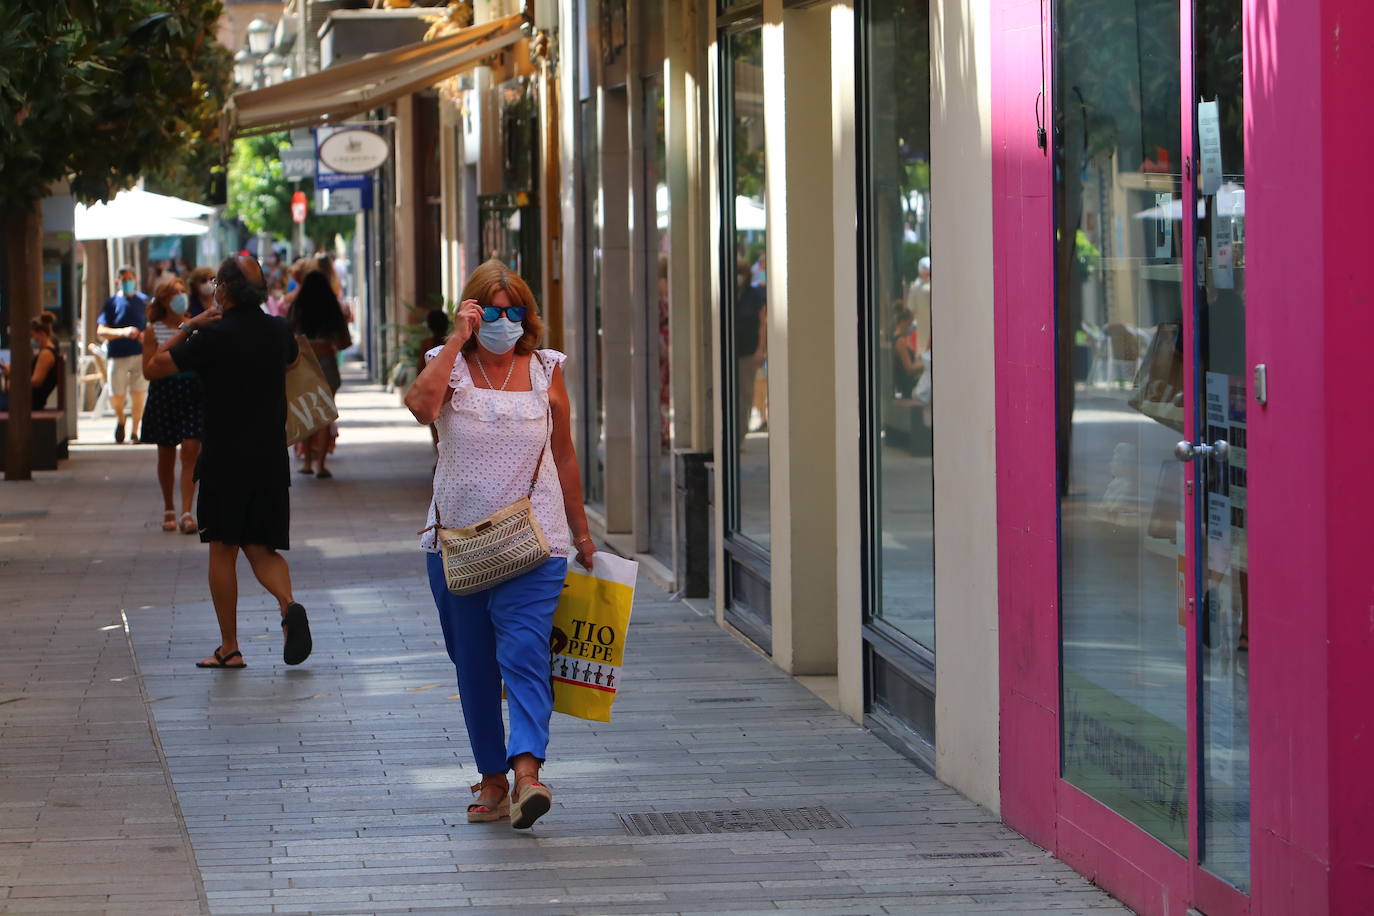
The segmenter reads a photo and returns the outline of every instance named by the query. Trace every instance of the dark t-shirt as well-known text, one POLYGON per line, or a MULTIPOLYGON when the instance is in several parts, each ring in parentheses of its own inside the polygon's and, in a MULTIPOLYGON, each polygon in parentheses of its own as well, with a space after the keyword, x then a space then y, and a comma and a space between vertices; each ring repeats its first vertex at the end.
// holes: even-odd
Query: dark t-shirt
POLYGON ((766 307, 766 293, 764 287, 748 286, 740 292, 735 305, 735 357, 740 358, 756 355, 761 342, 759 323, 760 312, 766 307))
POLYGON ((226 310, 223 318, 202 328, 189 339, 169 351, 179 371, 196 371, 205 383, 204 439, 200 465, 202 477, 238 477, 246 483, 264 481, 289 486, 289 469, 285 432, 286 415, 285 370, 298 356, 298 347, 287 323, 256 308, 236 307, 226 310))
MULTIPOLYGON (((147 327, 146 312, 148 300, 142 293, 135 292, 131 297, 118 294, 109 298, 104 305, 97 323, 110 328, 138 327, 141 331, 147 327)), ((142 338, 135 339, 121 338, 107 341, 107 354, 109 358, 117 358, 142 354, 142 338)))

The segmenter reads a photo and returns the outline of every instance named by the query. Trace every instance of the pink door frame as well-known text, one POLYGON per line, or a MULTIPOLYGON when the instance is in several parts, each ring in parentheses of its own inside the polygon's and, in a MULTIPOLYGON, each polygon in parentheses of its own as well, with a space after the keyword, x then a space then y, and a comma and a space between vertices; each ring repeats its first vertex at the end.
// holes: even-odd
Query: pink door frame
POLYGON ((1248 430, 1252 799, 1252 895, 1246 902, 1155 840, 1060 778, 1058 563, 1055 446, 1052 159, 1035 142, 1043 49, 1049 82, 1051 1, 991 0, 995 310, 996 322, 1001 781, 1003 818, 1143 914, 1175 914, 1195 905, 1210 913, 1307 914, 1360 912, 1374 896, 1374 682, 1374 472, 1374 410, 1364 372, 1374 340, 1374 280, 1368 275, 1367 178, 1374 134, 1368 87, 1374 80, 1374 7, 1365 0, 1245 0, 1247 362, 1269 367, 1269 405, 1250 404, 1248 430))

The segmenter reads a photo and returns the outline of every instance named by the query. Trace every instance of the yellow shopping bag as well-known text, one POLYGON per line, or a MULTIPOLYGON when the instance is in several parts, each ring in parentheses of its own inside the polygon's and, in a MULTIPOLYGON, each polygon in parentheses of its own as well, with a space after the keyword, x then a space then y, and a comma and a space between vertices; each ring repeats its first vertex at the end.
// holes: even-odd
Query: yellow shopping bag
POLYGON ((612 554, 597 551, 591 572, 570 560, 565 587, 556 609, 550 643, 551 671, 555 711, 594 721, 610 722, 613 703, 621 682, 626 635, 631 613, 638 563, 612 554))

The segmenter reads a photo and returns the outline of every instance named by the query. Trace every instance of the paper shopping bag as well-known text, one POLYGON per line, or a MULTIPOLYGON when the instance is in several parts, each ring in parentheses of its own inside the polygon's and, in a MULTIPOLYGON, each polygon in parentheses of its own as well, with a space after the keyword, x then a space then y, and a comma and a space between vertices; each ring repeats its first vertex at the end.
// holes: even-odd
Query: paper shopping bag
POLYGON ((627 629, 630 620, 638 563, 612 554, 597 552, 594 557, 593 570, 589 572, 574 561, 570 561, 565 587, 556 609, 550 643, 551 671, 555 711, 593 721, 610 722, 611 709, 621 682, 627 629))
POLYGON ((336 405, 315 353, 303 335, 296 335, 300 357, 295 366, 286 373, 285 386, 287 403, 286 436, 288 446, 294 445, 327 426, 338 418, 336 405))

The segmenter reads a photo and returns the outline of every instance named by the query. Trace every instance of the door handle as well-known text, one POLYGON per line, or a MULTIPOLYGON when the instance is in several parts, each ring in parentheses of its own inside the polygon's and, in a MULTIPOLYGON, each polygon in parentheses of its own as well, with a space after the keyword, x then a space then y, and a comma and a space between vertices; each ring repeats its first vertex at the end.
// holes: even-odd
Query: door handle
POLYGON ((1185 440, 1178 442, 1174 449, 1174 455, 1177 460, 1185 462, 1199 458, 1212 457, 1223 460, 1227 457, 1229 450, 1229 444, 1224 440, 1218 440, 1210 445, 1203 443, 1194 444, 1185 440))

